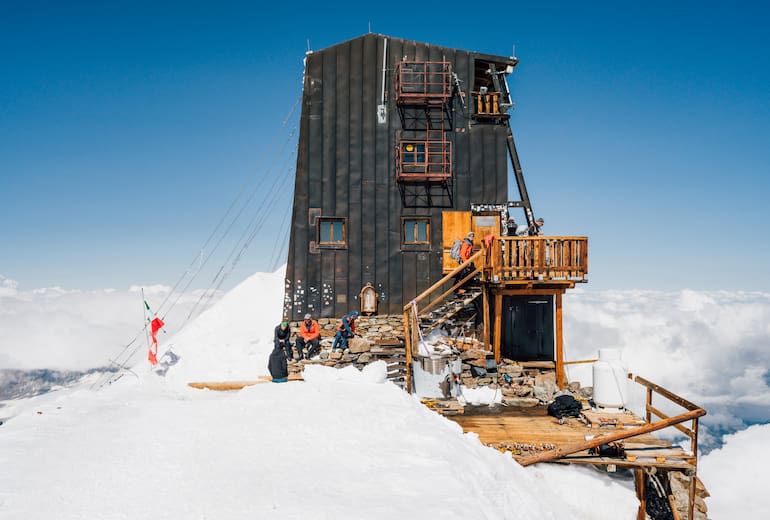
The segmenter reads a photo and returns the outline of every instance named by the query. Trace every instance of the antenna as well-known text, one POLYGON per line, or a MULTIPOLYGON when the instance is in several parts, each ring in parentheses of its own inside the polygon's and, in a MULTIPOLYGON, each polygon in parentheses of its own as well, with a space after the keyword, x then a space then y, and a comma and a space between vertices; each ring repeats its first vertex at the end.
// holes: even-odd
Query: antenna
POLYGON ((512 58, 516 58, 516 54, 515 51, 516 45, 514 44, 512 44, 512 52, 511 56, 512 58))
POLYGON ((311 39, 307 38, 307 52, 310 53, 311 51, 311 47, 310 40, 311 39))
POLYGON ((371 21, 368 21, 368 33, 372 34, 370 33, 372 32, 371 30, 371 21))

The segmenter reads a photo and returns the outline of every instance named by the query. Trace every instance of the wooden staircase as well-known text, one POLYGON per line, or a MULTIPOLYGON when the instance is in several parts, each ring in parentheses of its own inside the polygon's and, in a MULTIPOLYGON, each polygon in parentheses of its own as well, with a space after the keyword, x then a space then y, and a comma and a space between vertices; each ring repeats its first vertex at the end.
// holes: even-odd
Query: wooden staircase
POLYGON ((447 296, 441 305, 428 312, 421 313, 419 316, 419 325, 421 333, 424 335, 441 326, 448 322, 480 296, 483 292, 481 287, 472 287, 460 294, 454 293, 447 296))
POLYGON ((413 357, 416 353, 415 348, 418 343, 420 335, 427 333, 444 324, 484 293, 483 284, 479 287, 465 284, 472 284, 474 279, 480 274, 486 265, 487 250, 483 248, 463 263, 459 265, 428 289, 404 306, 404 334, 406 359, 405 374, 406 390, 411 393, 411 368, 413 357), (459 280, 454 278, 471 266, 475 266, 472 270, 459 280), (432 301, 420 309, 419 304, 430 297, 432 301), (451 281, 455 281, 450 288, 443 290, 451 281))

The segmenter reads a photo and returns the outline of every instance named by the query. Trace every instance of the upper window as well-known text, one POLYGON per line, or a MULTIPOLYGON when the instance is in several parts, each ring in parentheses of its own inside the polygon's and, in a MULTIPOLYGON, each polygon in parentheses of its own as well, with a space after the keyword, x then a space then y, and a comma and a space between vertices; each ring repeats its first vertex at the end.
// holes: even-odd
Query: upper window
POLYGON ((346 245, 347 238, 346 233, 346 219, 342 218, 328 217, 319 217, 317 220, 317 230, 318 240, 317 242, 319 246, 332 246, 337 247, 346 245))
POLYGON ((425 147, 425 143, 417 143, 410 142, 402 144, 402 162, 406 164, 423 164, 426 162, 425 147))
POLYGON ((403 244, 419 245, 430 244, 430 218, 405 218, 403 221, 403 244))

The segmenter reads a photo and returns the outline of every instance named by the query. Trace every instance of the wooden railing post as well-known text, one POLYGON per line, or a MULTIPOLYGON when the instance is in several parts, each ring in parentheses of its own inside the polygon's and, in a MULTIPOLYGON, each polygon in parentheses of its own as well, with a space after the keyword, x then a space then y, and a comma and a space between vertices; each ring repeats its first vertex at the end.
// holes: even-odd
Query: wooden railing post
POLYGON ((653 392, 652 388, 647 387, 646 392, 646 414, 645 419, 647 423, 651 422, 651 411, 653 392))
POLYGON ((693 519, 695 503, 697 481, 696 483, 698 457, 697 453, 698 443, 697 437, 698 429, 698 419, 697 417, 692 420, 692 430, 694 434, 691 438, 691 450, 694 458, 694 463, 696 470, 690 477, 690 481, 688 497, 688 519, 693 519))
POLYGON ((558 292, 555 296, 556 318, 555 316, 556 338, 556 369, 557 385, 559 389, 564 389, 566 385, 566 376, 564 367, 563 350, 563 323, 562 300, 562 293, 558 292))
MULTIPOLYGON (((412 390, 412 384, 411 380, 412 374, 412 340, 411 323, 409 312, 410 309, 404 311, 404 331, 405 349, 406 377, 405 381, 407 392, 411 394, 412 390)), ((412 305, 410 303, 407 307, 412 305)))

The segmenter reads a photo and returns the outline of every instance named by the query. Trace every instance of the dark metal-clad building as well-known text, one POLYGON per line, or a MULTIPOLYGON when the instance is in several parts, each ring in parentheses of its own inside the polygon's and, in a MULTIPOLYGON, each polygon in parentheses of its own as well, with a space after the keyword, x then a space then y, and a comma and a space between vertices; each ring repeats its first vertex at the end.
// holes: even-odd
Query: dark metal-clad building
MULTIPOLYGON (((298 320, 308 311, 315 317, 337 317, 359 306, 360 291, 369 283, 376 291, 379 314, 401 314, 405 304, 442 277, 450 242, 463 236, 468 229, 448 229, 448 212, 469 212, 473 203, 506 203, 508 196, 508 160, 520 173, 506 113, 511 103, 505 78, 517 64, 515 58, 488 55, 373 34, 368 34, 322 50, 308 53, 306 59, 291 234, 287 268, 284 312, 287 319, 298 320)), ((521 205, 529 211, 529 201, 520 183, 521 205)))

